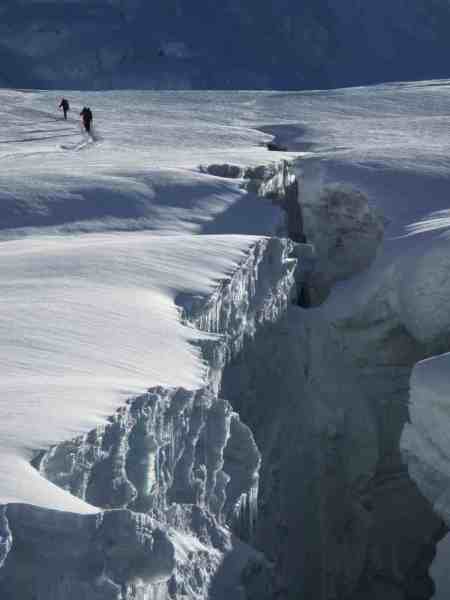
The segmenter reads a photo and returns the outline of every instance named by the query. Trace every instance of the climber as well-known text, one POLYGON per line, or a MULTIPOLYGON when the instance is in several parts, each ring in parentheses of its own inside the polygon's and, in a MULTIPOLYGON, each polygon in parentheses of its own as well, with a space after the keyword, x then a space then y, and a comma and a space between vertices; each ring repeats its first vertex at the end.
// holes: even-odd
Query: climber
POLYGON ((70 108, 69 103, 67 99, 63 97, 59 105, 59 108, 62 108, 64 115, 64 119, 67 120, 67 112, 68 112, 70 108))
POLYGON ((80 113, 80 115, 82 118, 82 123, 86 132, 90 135, 91 135, 91 125, 93 118, 92 112, 91 112, 90 108, 86 107, 84 107, 80 113))

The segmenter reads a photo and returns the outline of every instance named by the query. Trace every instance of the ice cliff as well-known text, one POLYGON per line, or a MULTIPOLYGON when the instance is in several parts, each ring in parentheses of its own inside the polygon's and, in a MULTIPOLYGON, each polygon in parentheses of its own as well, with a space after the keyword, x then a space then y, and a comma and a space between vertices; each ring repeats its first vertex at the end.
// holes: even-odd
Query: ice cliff
POLYGON ((238 538, 251 541, 256 522, 260 463, 261 457, 251 432, 228 402, 217 395, 220 370, 264 322, 277 320, 296 295, 295 272, 297 263, 290 240, 266 238, 255 243, 235 273, 221 283, 210 298, 192 298, 191 307, 184 297, 182 319, 213 334, 199 343, 211 368, 207 387, 194 392, 179 388, 152 388, 144 395, 131 400, 111 418, 108 424, 74 440, 60 444, 36 457, 34 464, 41 474, 54 483, 105 512, 92 515, 74 515, 9 503, 2 514, 1 555, 5 565, 0 574, 0 596, 13 599, 33 594, 35 598, 137 599, 188 598, 262 597, 272 591, 272 570, 264 557, 238 538), (259 579, 267 580, 266 590, 261 592, 259 579))

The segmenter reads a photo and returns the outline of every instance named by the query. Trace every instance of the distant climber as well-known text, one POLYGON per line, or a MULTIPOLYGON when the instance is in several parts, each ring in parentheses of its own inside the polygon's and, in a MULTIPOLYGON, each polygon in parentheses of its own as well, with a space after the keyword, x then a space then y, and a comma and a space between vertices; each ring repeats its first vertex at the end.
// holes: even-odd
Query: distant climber
POLYGON ((92 111, 87 107, 83 107, 82 112, 81 110, 80 115, 82 118, 82 123, 86 132, 90 135, 91 135, 91 126, 93 118, 92 111))
POLYGON ((59 108, 62 108, 64 115, 64 119, 67 120, 67 113, 70 109, 69 103, 67 99, 66 98, 62 98, 60 103, 59 108))

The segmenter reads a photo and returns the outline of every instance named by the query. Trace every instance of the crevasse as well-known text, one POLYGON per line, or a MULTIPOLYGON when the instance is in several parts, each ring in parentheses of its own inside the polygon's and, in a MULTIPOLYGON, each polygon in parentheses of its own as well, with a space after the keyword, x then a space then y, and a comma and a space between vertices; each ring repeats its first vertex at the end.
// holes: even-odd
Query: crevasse
POLYGON ((408 416, 408 386, 412 366, 430 351, 429 341, 421 340, 402 317, 392 292, 395 272, 389 269, 360 301, 356 312, 342 310, 342 296, 334 293, 337 283, 366 272, 374 261, 383 233, 383 221, 361 191, 339 185, 312 186, 309 165, 298 164, 296 175, 283 163, 270 170, 255 169, 246 173, 248 187, 283 206, 290 239, 266 238, 255 242, 237 270, 207 298, 178 298, 183 321, 212 335, 199 343, 208 371, 206 387, 191 393, 183 389, 153 388, 118 411, 106 426, 51 449, 36 460, 36 468, 52 481, 104 510, 96 516, 54 516, 48 511, 22 506, 6 507, 0 548, 8 557, 0 584, 1 593, 11 600, 36 592, 38 600, 76 599, 243 598, 250 600, 293 598, 372 600, 430 599, 434 587, 427 572, 444 525, 410 479, 400 452, 400 437, 408 416), (26 560, 19 547, 25 539, 34 553, 40 552, 44 560, 26 560), (53 545, 47 531, 68 540, 65 544, 53 545), (19 583, 14 573, 26 573, 19 583))
POLYGON ((223 597, 224 587, 240 591, 244 577, 250 590, 262 571, 266 574, 268 594, 272 584, 271 568, 260 554, 237 538, 233 531, 243 539, 251 540, 257 519, 257 501, 261 456, 251 432, 228 402, 218 394, 221 370, 265 322, 277 321, 296 296, 294 246, 288 239, 267 238, 256 241, 237 270, 206 300, 196 299, 181 317, 192 325, 213 334, 200 344, 210 371, 205 388, 192 392, 179 388, 153 388, 146 394, 131 400, 111 418, 108 424, 80 437, 53 447, 35 459, 34 466, 49 480, 103 510, 97 516, 69 515, 23 505, 7 505, 2 526, 6 541, 3 545, 7 559, 0 578, 1 597, 14 599, 34 593, 37 599, 113 598, 144 600, 163 597, 223 597), (48 538, 49 530, 65 541, 64 545, 52 544, 48 538), (29 561, 22 556, 21 545, 25 538, 31 553, 29 561), (28 573, 18 581, 18 572, 28 573))

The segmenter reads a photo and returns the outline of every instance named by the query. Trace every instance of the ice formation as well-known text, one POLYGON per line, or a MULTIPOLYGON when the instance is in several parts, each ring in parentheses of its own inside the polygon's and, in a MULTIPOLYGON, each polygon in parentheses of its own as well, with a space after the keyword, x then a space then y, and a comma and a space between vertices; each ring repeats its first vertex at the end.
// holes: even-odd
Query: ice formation
MULTIPOLYGON (((448 525, 447 413, 448 289, 448 167, 444 140, 449 85, 426 82, 319 93, 177 93, 111 92, 86 95, 95 112, 97 139, 80 147, 66 142, 78 133, 49 114, 50 93, 6 91, 1 94, 10 118, 0 154, 4 169, 0 177, 2 311, 0 318, 0 433, 0 597, 13 600, 34 596, 36 600, 159 600, 170 598, 263 600, 304 598, 367 600, 429 600, 435 591, 428 569, 448 525), (49 137, 36 130, 35 120, 48 120, 49 137), (122 126, 123 101, 135 117, 122 126)), ((440 598, 446 598, 445 577, 435 569, 446 558, 446 548, 439 545, 433 572, 440 598)), ((73 93, 74 106, 83 96, 73 93)))

